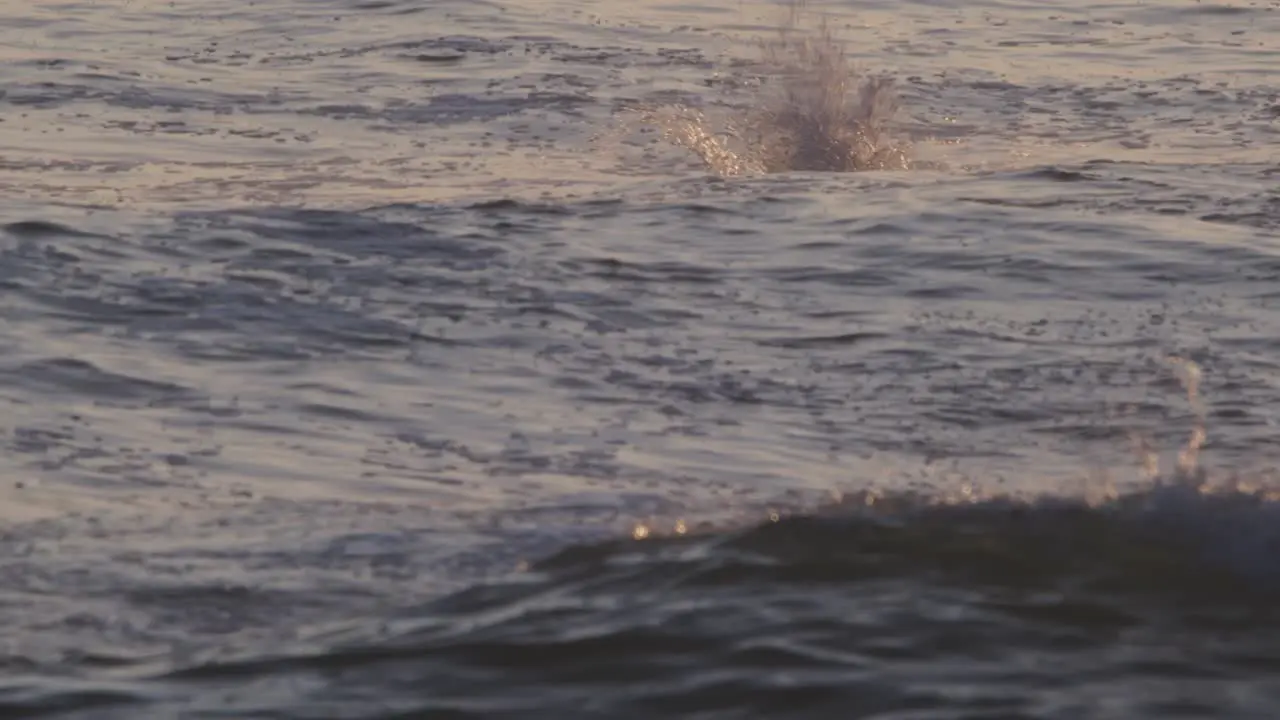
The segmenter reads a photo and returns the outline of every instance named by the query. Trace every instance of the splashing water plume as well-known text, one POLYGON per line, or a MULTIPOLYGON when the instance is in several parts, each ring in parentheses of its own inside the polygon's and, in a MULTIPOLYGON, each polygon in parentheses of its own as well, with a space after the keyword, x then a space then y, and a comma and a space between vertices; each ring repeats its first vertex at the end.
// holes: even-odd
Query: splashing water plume
POLYGON ((712 170, 723 177, 794 171, 839 172, 906 169, 911 166, 907 145, 891 137, 890 125, 899 108, 891 78, 866 76, 854 65, 826 18, 810 31, 804 28, 808 4, 803 0, 792 0, 774 38, 759 41, 761 73, 758 95, 743 109, 719 109, 714 113, 680 104, 638 108, 639 121, 658 128, 665 140, 693 152, 712 170))

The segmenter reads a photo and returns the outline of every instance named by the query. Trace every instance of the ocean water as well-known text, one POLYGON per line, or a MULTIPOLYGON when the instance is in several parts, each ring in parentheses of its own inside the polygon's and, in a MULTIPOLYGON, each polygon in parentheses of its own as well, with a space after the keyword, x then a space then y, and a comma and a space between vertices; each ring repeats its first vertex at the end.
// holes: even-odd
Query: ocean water
POLYGON ((1280 449, 1280 1, 811 1, 804 3, 536 0, 39 0, 7 5, 0 22, 0 715, 16 718, 873 718, 884 720, 1271 718, 1280 710, 1280 449))

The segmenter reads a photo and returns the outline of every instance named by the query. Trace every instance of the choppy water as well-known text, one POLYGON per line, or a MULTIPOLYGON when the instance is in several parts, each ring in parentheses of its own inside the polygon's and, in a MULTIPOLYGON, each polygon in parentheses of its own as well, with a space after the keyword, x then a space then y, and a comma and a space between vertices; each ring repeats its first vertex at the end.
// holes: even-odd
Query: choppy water
MULTIPOLYGON (((868 78, 892 78, 900 111, 806 116, 874 120, 877 148, 903 149, 902 162, 801 162, 794 115, 773 111, 813 89, 763 59, 756 39, 774 37, 780 8, 742 3, 135 1, 10 4, 0 22, 0 439, 0 709, 6 717, 111 718, 673 717, 1062 718, 1266 718, 1280 706, 1280 485, 1273 469, 1280 390, 1280 87, 1280 5, 1275 2, 812 2, 868 78), (780 155, 731 132, 765 117, 780 155), (717 164, 689 127, 730 148, 739 165, 717 164)), ((856 146, 869 124, 842 134, 818 122, 809 131, 856 146)))

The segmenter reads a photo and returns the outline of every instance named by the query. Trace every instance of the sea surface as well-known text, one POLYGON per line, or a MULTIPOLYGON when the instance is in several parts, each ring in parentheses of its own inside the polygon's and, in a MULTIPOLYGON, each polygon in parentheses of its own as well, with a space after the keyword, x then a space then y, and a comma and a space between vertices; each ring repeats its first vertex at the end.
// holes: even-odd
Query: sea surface
POLYGON ((0 717, 61 719, 810 718, 901 720, 1270 719, 1280 715, 1280 1, 814 0, 803 7, 727 0, 34 0, 5 3, 0 29, 0 717))

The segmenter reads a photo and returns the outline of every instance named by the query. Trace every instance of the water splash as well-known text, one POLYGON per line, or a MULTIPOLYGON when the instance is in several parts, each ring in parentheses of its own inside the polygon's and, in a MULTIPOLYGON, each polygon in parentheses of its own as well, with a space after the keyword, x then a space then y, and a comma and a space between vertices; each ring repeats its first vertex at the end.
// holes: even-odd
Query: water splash
MULTIPOLYGON (((1175 483, 1201 491, 1207 490, 1208 476, 1199 461, 1200 452, 1207 438, 1206 430, 1207 416, 1200 394, 1200 388, 1203 372, 1198 364, 1186 358, 1174 356, 1165 360, 1175 373, 1186 394, 1187 400, 1195 416, 1195 423, 1186 441, 1179 451, 1176 465, 1170 479, 1175 483)), ((1135 433, 1130 436, 1132 444, 1143 469, 1143 476, 1150 482, 1160 482, 1162 476, 1157 449, 1151 438, 1145 435, 1135 433)))
POLYGON ((725 177, 796 171, 839 172, 907 169, 911 164, 907 144, 893 137, 890 126, 900 106, 890 78, 866 75, 853 64, 842 43, 824 17, 813 29, 807 28, 807 2, 792 0, 775 37, 759 41, 761 74, 755 95, 742 107, 704 110, 680 104, 630 108, 640 123, 658 128, 663 139, 696 154, 711 171, 725 177))

